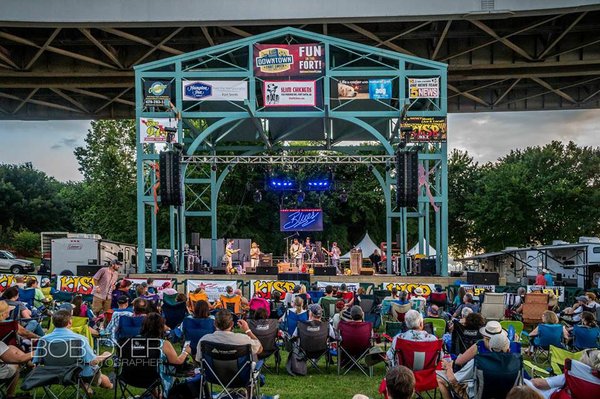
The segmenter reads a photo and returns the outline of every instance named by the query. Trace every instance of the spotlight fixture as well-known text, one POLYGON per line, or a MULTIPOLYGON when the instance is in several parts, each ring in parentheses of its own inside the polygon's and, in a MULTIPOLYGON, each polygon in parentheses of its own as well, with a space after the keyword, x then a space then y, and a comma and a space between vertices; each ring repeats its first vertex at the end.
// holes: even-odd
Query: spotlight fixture
POLYGON ((347 203, 348 201, 348 194, 345 189, 343 189, 339 196, 339 199, 341 203, 347 203))
POLYGON ((368 171, 371 172, 373 171, 373 165, 369 164, 368 167, 368 171))
POLYGON ((211 170, 213 171, 217 171, 217 166, 214 162, 211 166, 211 170))
POLYGON ((260 203, 262 200, 262 194, 260 190, 256 189, 254 193, 253 198, 256 203, 260 203))
POLYGON ((275 178, 271 178, 268 183, 268 187, 273 190, 290 190, 294 188, 294 183, 292 180, 286 179, 275 178))

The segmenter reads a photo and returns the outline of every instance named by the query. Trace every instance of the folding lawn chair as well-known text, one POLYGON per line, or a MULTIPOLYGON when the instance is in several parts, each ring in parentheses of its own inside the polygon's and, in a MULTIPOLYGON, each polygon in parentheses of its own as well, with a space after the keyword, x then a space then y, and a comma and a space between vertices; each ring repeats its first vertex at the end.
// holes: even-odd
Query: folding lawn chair
POLYGON ((137 337, 140 335, 141 327, 144 321, 144 317, 121 316, 118 321, 118 325, 116 330, 115 335, 117 342, 129 338, 137 337))
POLYGON ((558 375, 563 374, 563 367, 566 359, 579 360, 583 357, 584 351, 572 352, 551 345, 549 348, 549 359, 550 367, 546 369, 538 366, 529 360, 524 360, 524 365, 529 372, 532 378, 536 376, 545 377, 552 375, 558 375))
POLYGON ((591 367, 576 360, 567 359, 565 362, 565 387, 552 395, 552 399, 579 399, 596 398, 600 397, 600 378, 592 373, 591 367))
POLYGON ((193 292, 188 294, 188 309, 190 313, 193 313, 196 303, 202 300, 208 303, 209 303, 208 295, 204 292, 198 293, 193 293, 193 292))
POLYGON ((165 320, 165 324, 172 330, 179 326, 187 315, 188 315, 186 303, 184 302, 179 302, 173 305, 169 304, 165 302, 162 306, 162 313, 165 320))
POLYGON ((322 297, 320 301, 320 304, 323 310, 323 317, 322 315, 323 320, 328 320, 332 318, 335 314, 336 312, 336 304, 339 300, 338 298, 332 297, 322 297))
POLYGON ((599 346, 600 328, 596 326, 597 327, 592 328, 579 325, 575 325, 572 332, 573 336, 573 341, 572 345, 575 349, 579 350, 591 348, 598 348, 599 346))
POLYGON ((502 320, 504 321, 500 321, 501 326, 503 330, 508 331, 511 325, 514 328, 515 332, 515 341, 520 342, 524 326, 523 322, 519 321, 509 320, 502 320))
POLYGON ((286 313, 285 321, 285 325, 287 336, 291 337, 296 329, 299 322, 308 320, 308 312, 303 312, 299 314, 294 312, 290 311, 286 313))
POLYGON ((26 307, 31 310, 34 306, 35 289, 32 288, 24 289, 19 288, 19 301, 24 303, 28 306, 26 307))
POLYGON ((509 353, 490 352, 486 353, 480 353, 475 356, 474 373, 474 383, 475 399, 505 399, 508 393, 514 386, 522 384, 523 370, 523 361, 521 353, 509 353))
POLYGON ((221 295, 219 300, 223 308, 228 310, 239 318, 243 315, 241 297, 238 295, 232 297, 224 296, 226 295, 221 295))
POLYGON ((201 373, 200 392, 200 399, 224 398, 235 399, 239 398, 238 391, 243 391, 242 397, 250 397, 248 398, 260 397, 259 386, 257 382, 258 374, 255 370, 255 364, 252 359, 251 345, 235 345, 219 344, 204 340, 200 342, 202 355, 200 365, 201 373), (216 384, 221 389, 216 395, 211 391, 216 384))
POLYGON ((0 321, 0 341, 4 342, 7 345, 12 345, 17 347, 21 347, 21 340, 18 334, 19 322, 15 320, 0 321))
POLYGON ((264 362, 260 370, 270 370, 266 365, 266 360, 271 356, 273 356, 275 360, 275 370, 278 375, 281 362, 280 346, 278 344, 279 322, 274 319, 266 319, 264 320, 248 320, 249 328, 261 343, 262 351, 258 356, 258 360, 263 360, 264 362))
POLYGON ((316 290, 318 291, 308 291, 308 293, 310 296, 313 303, 318 303, 321 298, 324 297, 325 292, 320 290, 316 290))
POLYGON ((445 292, 432 292, 428 297, 430 304, 434 304, 441 308, 445 310, 448 304, 447 295, 445 292))
POLYGON ((182 323, 182 330, 183 336, 185 341, 190 341, 190 345, 192 352, 194 358, 197 350, 198 343, 203 336, 209 334, 213 333, 215 330, 214 319, 210 318, 206 318, 198 319, 200 318, 185 317, 182 323))
POLYGON ((453 320, 454 325, 451 338, 451 344, 450 353, 453 355, 458 356, 466 351, 470 347, 476 343, 483 337, 478 330, 473 330, 467 329, 457 320, 453 320))
POLYGON ((433 333, 437 338, 441 339, 443 336, 446 330, 446 322, 444 319, 438 318, 425 318, 424 320, 424 324, 431 323, 433 327, 433 333))
POLYGON ((394 337, 401 332, 402 332, 405 327, 403 322, 386 322, 385 325, 385 331, 382 335, 382 338, 384 338, 384 350, 387 350, 387 343, 391 343, 394 337))
POLYGON ((164 294, 163 292, 162 300, 163 304, 175 305, 177 303, 176 298, 178 294, 164 294))
POLYGON ((373 295, 360 295, 360 306, 363 311, 365 321, 373 323, 373 328, 377 329, 381 323, 380 315, 376 311, 376 297, 373 295))
POLYGON ((502 320, 504 316, 505 300, 505 293, 496 293, 486 292, 484 295, 484 299, 483 303, 481 307, 481 315, 487 320, 502 320))
POLYGON ((534 293, 530 293, 525 295, 525 300, 523 304, 522 312, 523 322, 526 324, 534 324, 536 325, 542 322, 542 316, 544 312, 548 310, 548 306, 549 298, 548 294, 534 293))
POLYGON ((548 360, 549 356, 549 348, 551 345, 559 348, 563 348, 563 324, 540 324, 538 327, 538 335, 532 340, 530 340, 530 344, 533 348, 533 352, 532 359, 537 363, 543 360, 541 356, 545 356, 545 360, 548 360))
POLYGON ((117 355, 117 359, 115 363, 115 369, 114 398, 124 398, 137 397, 141 398, 152 397, 159 397, 163 387, 159 369, 161 365, 162 347, 161 340, 157 339, 139 338, 126 338, 118 341, 117 355), (145 390, 142 394, 137 396, 131 392, 130 387, 132 387, 145 390))
POLYGON ((401 305, 394 302, 391 302, 391 308, 392 320, 395 321, 404 322, 404 318, 406 313, 410 310, 411 310, 411 304, 409 303, 401 305))
POLYGON ((328 369, 330 364, 329 347, 329 326, 328 322, 322 321, 303 321, 298 323, 297 327, 298 335, 298 340, 294 340, 294 345, 298 350, 301 356, 308 360, 312 366, 319 372, 322 373, 322 370, 318 367, 318 362, 324 355, 326 359, 326 368, 328 369))
POLYGON ((372 338, 373 325, 369 322, 349 322, 341 321, 338 326, 339 334, 337 363, 339 376, 342 372, 345 376, 353 367, 358 369, 367 376, 372 377, 373 373, 372 367, 361 363, 374 345, 372 338))
MULTIPOLYGON (((72 316, 71 320, 72 326, 71 324, 70 330, 86 338, 91 346, 93 347, 94 343, 93 337, 89 328, 89 319, 86 317, 72 316)), ((51 321, 48 329, 48 333, 54 332, 55 327, 51 321)))

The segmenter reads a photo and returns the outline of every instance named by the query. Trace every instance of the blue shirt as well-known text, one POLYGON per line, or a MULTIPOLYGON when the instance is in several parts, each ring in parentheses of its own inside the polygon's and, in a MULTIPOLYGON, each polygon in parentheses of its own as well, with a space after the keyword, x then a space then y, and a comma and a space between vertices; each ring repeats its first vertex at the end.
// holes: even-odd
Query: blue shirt
POLYGON ((87 339, 81 335, 74 332, 67 328, 55 328, 55 330, 39 339, 33 359, 34 363, 39 363, 41 359, 41 355, 40 351, 45 347, 47 351, 48 344, 52 342, 69 341, 77 340, 81 342, 81 346, 83 353, 83 360, 86 364, 81 374, 83 377, 92 377, 95 369, 88 364, 96 358, 96 356, 87 339))
POLYGON ((546 286, 554 286, 554 283, 552 275, 550 273, 546 273, 544 276, 544 278, 546 281, 546 286))

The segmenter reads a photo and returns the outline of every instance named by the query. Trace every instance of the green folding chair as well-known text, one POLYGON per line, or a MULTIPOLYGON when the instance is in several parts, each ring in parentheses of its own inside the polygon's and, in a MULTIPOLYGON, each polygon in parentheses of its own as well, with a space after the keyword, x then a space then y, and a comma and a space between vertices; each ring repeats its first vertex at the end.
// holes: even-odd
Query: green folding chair
POLYGON ((539 377, 547 377, 551 375, 559 375, 564 373, 563 369, 566 359, 579 360, 581 359, 585 351, 573 352, 550 345, 549 350, 549 357, 550 367, 545 369, 536 365, 532 361, 526 360, 523 362, 526 369, 529 371, 532 378, 539 377))
POLYGON ((425 323, 430 323, 433 325, 434 335, 441 340, 446 330, 446 322, 444 319, 434 318, 426 318, 423 320, 425 325, 425 323))
POLYGON ((507 321, 500 321, 501 326, 504 330, 508 331, 509 327, 512 326, 514 327, 516 338, 516 342, 521 342, 521 338, 524 327, 524 323, 520 321, 511 321, 505 320, 507 321))

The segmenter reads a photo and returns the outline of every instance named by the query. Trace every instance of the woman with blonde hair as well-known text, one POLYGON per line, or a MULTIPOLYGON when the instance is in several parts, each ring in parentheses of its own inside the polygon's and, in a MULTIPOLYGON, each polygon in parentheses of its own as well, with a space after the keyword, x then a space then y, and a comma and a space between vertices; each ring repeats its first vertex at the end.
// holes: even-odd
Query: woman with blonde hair
MULTIPOLYGON (((540 325, 555 325, 559 324, 559 319, 557 315, 553 311, 547 310, 542 315, 542 322, 540 325)), ((539 333, 539 324, 533 329, 529 335, 530 341, 532 344, 529 351, 533 350, 533 346, 538 345, 539 339, 538 337, 539 333)), ((562 325, 562 334, 565 341, 569 339, 569 333, 566 327, 562 325)))

